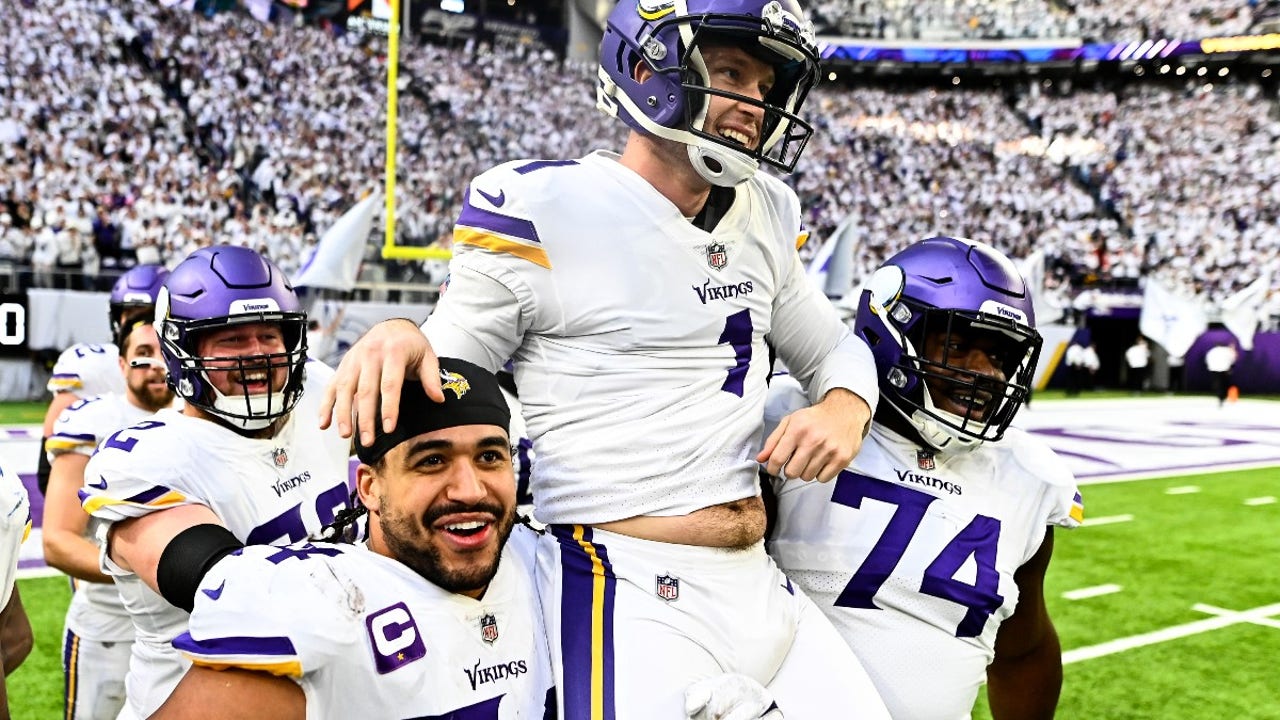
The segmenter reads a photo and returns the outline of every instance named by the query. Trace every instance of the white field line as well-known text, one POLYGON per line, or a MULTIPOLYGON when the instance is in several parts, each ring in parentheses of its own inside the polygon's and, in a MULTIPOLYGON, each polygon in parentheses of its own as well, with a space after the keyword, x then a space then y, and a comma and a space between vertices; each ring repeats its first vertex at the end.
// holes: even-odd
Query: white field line
POLYGON ((1277 467, 1277 462, 1273 460, 1255 460, 1232 462, 1223 462, 1209 466, 1189 468, 1169 468, 1133 471, 1119 471, 1115 473, 1077 479, 1077 485, 1082 486, 1100 484, 1120 483, 1181 476, 1188 476, 1277 467))
POLYGON ((57 568, 47 567, 38 567, 18 569, 15 574, 17 579, 27 579, 62 576, 65 574, 57 568))
POLYGON ((1123 515, 1106 516, 1102 516, 1091 518, 1087 518, 1082 522, 1082 526, 1094 526, 1128 522, 1134 519, 1133 514, 1121 514, 1123 515))
POLYGON ((1117 639, 1091 646, 1079 648, 1063 653, 1063 665, 1114 654, 1137 648, 1178 639, 1247 622, 1267 621, 1270 616, 1280 614, 1280 603, 1270 605, 1196 621, 1130 637, 1117 639))
MULTIPOLYGON (((1221 617, 1232 617, 1245 614, 1201 603, 1196 603, 1192 609, 1200 612, 1221 617)), ((1280 629, 1280 620, 1264 617, 1244 616, 1241 621, 1255 624, 1280 629)))
POLYGON ((1122 590, 1122 586, 1115 584, 1104 584, 1097 586, 1089 587, 1068 591, 1063 593, 1062 598, 1069 600, 1080 600, 1119 592, 1122 590))
POLYGON ((1200 486, 1190 485, 1188 486, 1184 486, 1172 487, 1165 490, 1165 495, 1182 495, 1199 493, 1201 489, 1200 486))
POLYGON ((1264 496, 1262 497, 1250 498, 1243 501, 1243 504, 1247 506, 1259 506, 1273 504, 1277 503, 1277 498, 1273 496, 1264 496))

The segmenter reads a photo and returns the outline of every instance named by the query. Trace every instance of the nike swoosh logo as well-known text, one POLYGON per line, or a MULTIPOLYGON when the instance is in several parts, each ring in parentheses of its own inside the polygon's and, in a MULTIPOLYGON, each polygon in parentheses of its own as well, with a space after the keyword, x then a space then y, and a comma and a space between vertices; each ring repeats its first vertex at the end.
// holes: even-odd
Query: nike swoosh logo
POLYGON ((105 479, 100 475, 100 482, 97 483, 91 482, 86 483, 89 487, 101 490, 107 489, 107 483, 105 479))
POLYGON ((217 588, 212 590, 208 589, 202 589, 202 592, 208 596, 212 600, 217 601, 220 597, 225 586, 225 579, 217 588))
POLYGON ((505 191, 501 189, 497 195, 492 195, 478 188, 475 188, 476 192, 486 199, 490 203, 495 207, 501 207, 505 202, 505 191))

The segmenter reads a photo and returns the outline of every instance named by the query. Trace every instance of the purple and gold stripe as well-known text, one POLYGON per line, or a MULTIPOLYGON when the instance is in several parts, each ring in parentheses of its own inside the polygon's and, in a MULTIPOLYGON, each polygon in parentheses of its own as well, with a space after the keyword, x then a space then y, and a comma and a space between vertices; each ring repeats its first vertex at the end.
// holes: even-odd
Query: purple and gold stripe
POLYGON ((115 505, 128 505, 155 508, 162 508, 182 504, 188 499, 181 493, 163 486, 157 486, 131 497, 122 500, 104 496, 90 494, 83 489, 78 492, 85 511, 90 514, 103 507, 115 505))
POLYGON ((474 206, 469 202, 469 192, 464 198, 463 206, 454 231, 453 240, 455 244, 467 244, 485 248, 492 251, 514 255, 550 270, 551 264, 534 225, 531 221, 506 215, 474 206))
POLYGON ((571 166, 579 164, 577 160, 537 160, 524 164, 514 169, 517 174, 524 175, 543 168, 554 167, 571 166))
POLYGON ((561 652, 563 660, 563 720, 614 720, 614 625, 616 578, 604 546, 594 542, 591 529, 580 525, 559 525, 550 527, 561 546, 562 583, 561 594, 561 652))
POLYGON ((63 655, 65 712, 64 716, 65 720, 73 720, 76 716, 76 705, 78 674, 78 658, 80 638, 71 631, 67 629, 64 639, 63 655))
POLYGON ((83 387, 83 382, 81 378, 78 374, 53 374, 49 381, 47 387, 54 392, 78 389, 83 387))
POLYGON ((182 633, 172 641, 172 646, 197 665, 215 669, 238 668, 268 672, 277 675, 297 678, 302 676, 303 671, 294 646, 288 637, 219 637, 196 641, 189 633, 182 633))
POLYGON ((1073 498, 1072 506, 1069 513, 1070 517, 1078 523, 1083 522, 1084 516, 1084 508, 1082 496, 1080 492, 1076 492, 1073 498))

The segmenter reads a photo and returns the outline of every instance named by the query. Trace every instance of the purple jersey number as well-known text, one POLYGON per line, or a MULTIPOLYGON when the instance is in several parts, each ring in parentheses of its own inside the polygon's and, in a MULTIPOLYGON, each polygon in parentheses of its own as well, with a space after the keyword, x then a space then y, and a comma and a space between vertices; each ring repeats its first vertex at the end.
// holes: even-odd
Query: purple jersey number
MULTIPOLYGON (((245 542, 250 545, 259 544, 284 544, 305 540, 309 534, 301 513, 302 504, 298 504, 259 526, 250 532, 245 542)), ((348 494, 347 486, 343 483, 334 486, 319 495, 315 502, 315 509, 321 527, 332 523, 338 511, 347 506, 348 494)))
POLYGON ((730 369, 721 389, 740 397, 744 395, 744 383, 752 354, 753 326, 749 310, 742 310, 727 316, 725 326, 717 344, 730 344, 735 352, 735 365, 730 369))
MULTIPOLYGON (((999 573, 995 566, 1001 525, 999 520, 978 514, 942 551, 926 568, 920 589, 922 593, 954 602, 968 609, 956 632, 956 637, 975 637, 981 634, 987 620, 1005 601, 998 591, 999 573), (971 555, 977 567, 975 583, 971 585, 953 577, 971 555)), ((881 536, 834 603, 838 607, 878 609, 873 598, 897 566, 920 525, 930 504, 936 500, 935 496, 914 489, 842 470, 837 479, 832 501, 858 509, 865 498, 896 505, 894 512, 881 536)))

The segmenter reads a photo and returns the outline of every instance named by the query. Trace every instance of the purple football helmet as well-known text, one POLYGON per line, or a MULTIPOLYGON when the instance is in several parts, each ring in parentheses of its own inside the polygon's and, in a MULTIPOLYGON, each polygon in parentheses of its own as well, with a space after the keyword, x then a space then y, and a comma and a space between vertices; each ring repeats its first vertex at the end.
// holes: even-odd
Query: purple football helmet
POLYGON ((156 322, 170 383, 185 401, 220 418, 239 430, 259 430, 292 411, 302 394, 306 358, 306 317, 291 285, 279 268, 250 248, 216 246, 195 251, 170 273, 156 303, 156 322), (281 328, 285 352, 243 356, 236 358, 200 356, 198 348, 201 335, 209 331, 251 323, 273 323, 281 328), (210 370, 249 373, 266 372, 269 377, 279 367, 288 370, 280 391, 252 395, 246 386, 243 393, 227 397, 216 388, 207 374, 210 370))
POLYGON ((750 178, 762 161, 790 173, 814 130, 796 114, 819 77, 818 51, 813 29, 796 0, 621 0, 608 18, 601 46, 597 106, 605 113, 619 118, 638 132, 686 144, 694 168, 707 181, 720 186, 734 186, 750 178), (700 46, 711 42, 736 44, 775 67, 775 83, 762 101, 713 88, 700 46), (759 146, 752 150, 705 127, 706 115, 712 95, 726 97, 764 109, 759 146), (636 67, 643 61, 653 73, 643 82, 636 81, 636 67))
POLYGON ((118 337, 126 314, 133 310, 141 308, 149 309, 154 308, 159 291, 169 274, 169 270, 159 265, 145 264, 135 266, 127 271, 118 278, 111 291, 109 305, 109 319, 112 335, 118 337))
POLYGON ((922 439, 937 450, 968 450, 984 441, 999 441, 1028 395, 1042 342, 1035 325, 1032 300, 1021 275, 1010 260, 990 246, 963 239, 935 237, 915 243, 887 260, 874 274, 861 295, 854 331, 868 343, 876 360, 881 396, 916 429, 922 439), (989 359, 1003 372, 1004 380, 971 372, 950 363, 950 354, 977 342, 990 342, 989 359), (940 359, 926 356, 925 337, 944 332, 940 359), (939 408, 935 393, 948 396, 968 409, 962 415, 939 408))

